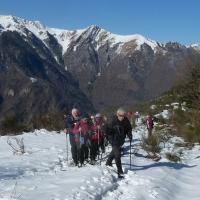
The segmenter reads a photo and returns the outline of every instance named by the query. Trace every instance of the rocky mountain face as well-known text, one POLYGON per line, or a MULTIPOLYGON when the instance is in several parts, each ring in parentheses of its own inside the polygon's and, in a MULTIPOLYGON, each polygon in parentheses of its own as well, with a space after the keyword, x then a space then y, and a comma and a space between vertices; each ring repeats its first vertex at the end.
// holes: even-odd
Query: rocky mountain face
POLYGON ((47 48, 42 41, 26 28, 26 37, 20 34, 19 32, 7 30, 0 33, 0 117, 2 118, 8 115, 15 114, 22 121, 29 121, 34 117, 40 114, 45 114, 51 112, 65 111, 71 109, 74 105, 82 108, 83 111, 94 110, 92 103, 88 99, 80 89, 77 81, 57 61, 54 56, 55 55, 60 56, 56 53, 56 47, 61 48, 57 42, 54 45, 55 38, 50 38, 53 42, 48 41, 54 47, 55 51, 52 53, 50 48, 47 48))
POLYGON ((190 68, 192 66, 198 63, 200 59, 200 45, 194 45, 187 47, 177 43, 170 43, 162 44, 139 35, 123 36, 113 34, 102 29, 96 26, 91 26, 85 29, 72 31, 50 28, 46 27, 39 22, 34 22, 11 16, 0 16, 0 113, 3 115, 11 110, 19 113, 20 116, 24 116, 31 118, 34 113, 41 112, 46 112, 50 110, 60 110, 66 107, 68 108, 75 103, 86 109, 93 110, 92 102, 96 108, 101 110, 109 107, 125 105, 127 106, 154 97, 167 90, 179 80, 181 80, 190 68))
POLYGON ((197 46, 193 47, 187 47, 177 43, 170 43, 163 44, 147 39, 140 35, 126 36, 122 37, 107 32, 95 26, 91 26, 77 38, 71 42, 67 50, 64 54, 64 63, 67 68, 80 83, 80 87, 91 100, 98 109, 102 109, 106 107, 129 105, 152 98, 169 89, 184 77, 193 65, 196 65, 200 60, 200 55, 197 46))

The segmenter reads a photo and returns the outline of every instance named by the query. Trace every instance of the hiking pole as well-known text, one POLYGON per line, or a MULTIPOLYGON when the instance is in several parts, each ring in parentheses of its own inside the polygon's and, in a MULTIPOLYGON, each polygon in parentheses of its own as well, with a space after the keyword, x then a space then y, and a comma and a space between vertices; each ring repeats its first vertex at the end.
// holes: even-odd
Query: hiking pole
POLYGON ((101 152, 100 160, 100 164, 101 166, 101 162, 103 157, 103 153, 101 152))
POLYGON ((68 137, 69 131, 67 131, 66 136, 66 145, 67 157, 67 165, 68 163, 68 137))
POLYGON ((131 139, 130 141, 130 170, 131 168, 131 139))
POLYGON ((98 141, 98 161, 99 159, 99 127, 97 131, 98 141))

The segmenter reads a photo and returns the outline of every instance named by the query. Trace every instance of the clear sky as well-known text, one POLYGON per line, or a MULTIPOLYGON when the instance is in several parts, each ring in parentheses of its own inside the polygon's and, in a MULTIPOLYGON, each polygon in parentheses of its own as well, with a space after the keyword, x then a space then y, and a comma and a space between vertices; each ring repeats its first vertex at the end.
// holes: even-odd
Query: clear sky
POLYGON ((152 39, 160 42, 175 41, 185 44, 200 43, 200 0, 0 0, 0 15, 13 15, 32 20, 38 20, 49 27, 64 28, 70 30, 84 28, 93 24, 97 25, 113 33, 127 35, 138 33, 152 39))

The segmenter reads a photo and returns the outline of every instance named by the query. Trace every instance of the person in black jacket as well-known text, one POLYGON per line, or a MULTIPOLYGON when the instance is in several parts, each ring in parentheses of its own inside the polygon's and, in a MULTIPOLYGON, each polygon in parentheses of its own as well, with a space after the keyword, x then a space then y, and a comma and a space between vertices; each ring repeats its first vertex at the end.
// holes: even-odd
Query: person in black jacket
POLYGON ((119 108, 116 113, 116 115, 112 118, 111 122, 107 124, 106 129, 106 136, 108 140, 111 144, 112 146, 112 150, 108 157, 106 164, 108 166, 112 166, 112 162, 114 158, 115 160, 115 162, 117 167, 118 175, 119 177, 123 176, 123 172, 121 162, 121 146, 124 144, 126 136, 128 136, 131 141, 132 139, 132 128, 130 122, 126 116, 126 112, 124 109, 120 108, 119 108))
POLYGON ((79 165, 78 164, 78 151, 74 136, 74 134, 72 132, 73 129, 76 124, 80 122, 80 113, 78 109, 77 108, 73 108, 71 112, 71 115, 67 116, 65 124, 64 132, 67 134, 69 134, 69 138, 71 147, 71 152, 73 161, 75 166, 79 165))

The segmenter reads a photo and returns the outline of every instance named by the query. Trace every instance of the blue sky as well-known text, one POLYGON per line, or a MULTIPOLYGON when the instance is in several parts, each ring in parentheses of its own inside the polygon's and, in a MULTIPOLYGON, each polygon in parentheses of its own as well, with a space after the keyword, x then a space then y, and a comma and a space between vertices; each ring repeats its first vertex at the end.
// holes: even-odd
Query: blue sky
POLYGON ((200 43, 200 0, 0 0, 0 15, 13 15, 32 20, 38 20, 50 27, 53 27, 69 29, 77 29, 84 28, 92 24, 97 25, 113 33, 126 35, 138 33, 150 38, 161 42, 174 41, 180 42, 184 44, 200 43))

